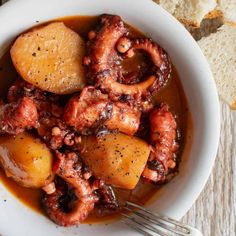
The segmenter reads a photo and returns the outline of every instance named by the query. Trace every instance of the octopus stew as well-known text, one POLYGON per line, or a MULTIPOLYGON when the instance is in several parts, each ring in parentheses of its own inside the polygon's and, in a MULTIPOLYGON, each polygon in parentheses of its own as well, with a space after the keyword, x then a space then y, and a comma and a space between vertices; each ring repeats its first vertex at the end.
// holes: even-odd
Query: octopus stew
POLYGON ((105 14, 98 17, 79 17, 67 18, 46 23, 29 30, 18 37, 0 62, 1 69, 0 74, 2 96, 0 104, 0 147, 1 179, 17 196, 34 206, 40 206, 52 221, 61 226, 70 226, 77 225, 92 216, 102 217, 121 212, 125 201, 132 201, 143 205, 157 191, 159 187, 169 181, 177 173, 181 155, 185 144, 188 112, 184 95, 175 70, 166 51, 157 43, 123 22, 119 16, 105 14))

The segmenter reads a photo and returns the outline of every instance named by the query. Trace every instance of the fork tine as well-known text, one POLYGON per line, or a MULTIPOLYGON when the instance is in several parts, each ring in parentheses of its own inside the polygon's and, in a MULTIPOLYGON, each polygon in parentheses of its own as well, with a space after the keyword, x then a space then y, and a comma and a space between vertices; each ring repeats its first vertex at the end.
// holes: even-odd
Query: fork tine
POLYGON ((175 225, 173 226, 178 226, 178 229, 181 230, 182 230, 181 233, 190 234, 190 230, 183 224, 182 224, 179 222, 175 220, 165 216, 163 216, 159 214, 150 212, 150 211, 134 203, 127 201, 126 204, 126 206, 131 206, 137 208, 142 211, 156 218, 158 218, 164 222, 166 221, 167 222, 170 224, 175 225))
POLYGON ((167 234, 159 229, 154 227, 149 224, 149 225, 145 223, 141 223, 135 219, 135 218, 128 215, 124 213, 122 213, 120 214, 126 218, 126 219, 132 221, 130 222, 136 223, 136 227, 138 225, 158 234, 161 236, 169 236, 169 234, 167 234))
POLYGON ((181 236, 185 236, 186 234, 182 232, 178 231, 179 230, 175 227, 170 227, 172 226, 168 225, 161 222, 164 222, 157 219, 153 219, 146 215, 140 213, 136 211, 134 211, 128 207, 124 207, 124 209, 128 210, 134 214, 145 220, 155 224, 159 226, 164 228, 166 230, 172 232, 181 236))
POLYGON ((120 221, 126 224, 126 225, 130 227, 139 232, 145 236, 153 236, 153 235, 143 230, 140 226, 141 225, 137 225, 136 223, 135 227, 132 223, 132 220, 131 222, 130 220, 128 224, 127 220, 122 220, 120 221))

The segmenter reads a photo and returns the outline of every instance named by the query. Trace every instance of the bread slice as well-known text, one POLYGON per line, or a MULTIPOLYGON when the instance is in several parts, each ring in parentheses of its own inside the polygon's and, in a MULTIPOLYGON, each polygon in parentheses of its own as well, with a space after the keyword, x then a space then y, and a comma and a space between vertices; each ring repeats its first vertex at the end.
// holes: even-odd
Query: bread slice
POLYGON ((171 14, 174 14, 176 8, 178 4, 181 0, 153 0, 157 3, 171 14))
POLYGON ((220 27, 216 33, 214 33, 207 37, 202 38, 198 43, 207 59, 211 67, 216 83, 220 97, 231 106, 232 109, 236 109, 236 23, 226 23, 221 27, 220 27))
POLYGON ((236 0, 217 0, 219 7, 219 8, 224 14, 225 19, 229 21, 233 21, 236 22, 236 0))
POLYGON ((193 26, 199 27, 202 20, 203 20, 204 16, 208 14, 210 11, 214 10, 217 4, 216 5, 216 0, 181 0, 177 6, 174 13, 175 17, 177 18, 185 24, 187 24, 193 26))
POLYGON ((199 40, 203 37, 205 37, 211 34, 212 33, 216 32, 219 27, 223 25, 224 21, 223 14, 220 10, 213 10, 205 16, 200 25, 200 27, 195 27, 187 25, 185 25, 185 26, 190 33, 191 33, 195 40, 199 40))
POLYGON ((180 21, 185 25, 190 26, 199 27, 201 22, 205 15, 206 15, 213 10, 214 10, 217 5, 216 0, 153 0, 156 2, 161 6, 172 14, 180 21))

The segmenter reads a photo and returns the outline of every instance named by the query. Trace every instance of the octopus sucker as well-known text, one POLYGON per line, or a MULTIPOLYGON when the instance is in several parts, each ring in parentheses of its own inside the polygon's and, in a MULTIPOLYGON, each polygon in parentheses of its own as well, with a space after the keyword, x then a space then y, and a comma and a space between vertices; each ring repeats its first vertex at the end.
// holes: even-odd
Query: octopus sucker
POLYGON ((143 177, 153 182, 158 183, 164 182, 166 179, 166 177, 172 169, 173 170, 176 166, 176 154, 178 150, 179 146, 176 141, 177 137, 177 124, 173 115, 169 110, 168 105, 163 103, 160 107, 156 107, 151 111, 149 119, 150 121, 150 131, 151 149, 151 153, 148 160, 147 164, 142 174, 143 177))

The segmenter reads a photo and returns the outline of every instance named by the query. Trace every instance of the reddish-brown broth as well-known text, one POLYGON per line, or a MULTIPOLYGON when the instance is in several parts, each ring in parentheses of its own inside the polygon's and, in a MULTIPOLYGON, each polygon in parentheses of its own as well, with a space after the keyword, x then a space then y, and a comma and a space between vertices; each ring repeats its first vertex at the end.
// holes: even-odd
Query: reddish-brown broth
MULTIPOLYGON (((172 112, 176 115, 179 129, 181 133, 181 146, 183 151, 186 141, 186 133, 190 126, 189 119, 190 115, 188 109, 185 97, 177 72, 173 66, 170 80, 166 87, 162 89, 159 93, 155 95, 153 100, 156 104, 165 101, 170 107, 172 112)), ((40 204, 41 190, 34 190, 21 187, 12 180, 6 177, 2 169, 0 172, 0 178, 3 184, 23 203, 38 212, 43 212, 40 204)), ((122 199, 128 199, 131 201, 143 204, 149 200, 158 191, 159 187, 151 184, 144 184, 140 183, 133 191, 121 190, 117 189, 116 192, 118 197, 122 199)), ((18 76, 11 62, 9 51, 0 59, 0 89, 1 93, 0 96, 4 99, 9 87, 18 76)), ((64 18, 59 20, 64 22, 69 27, 80 34, 82 37, 86 38, 88 32, 96 26, 98 22, 98 17, 75 16, 77 17, 64 18)), ((125 68, 134 68, 142 58, 139 55, 134 62, 134 60, 125 61, 125 68)), ((95 213, 85 222, 95 222, 112 218, 110 216, 103 217, 98 218, 95 213)), ((133 36, 141 36, 144 35, 137 30, 127 25, 129 28, 133 36)))

